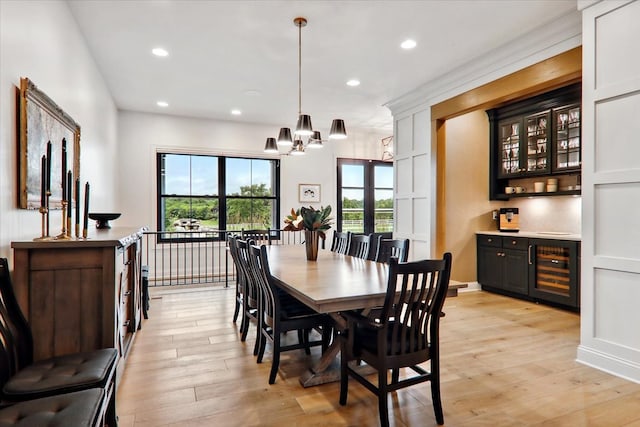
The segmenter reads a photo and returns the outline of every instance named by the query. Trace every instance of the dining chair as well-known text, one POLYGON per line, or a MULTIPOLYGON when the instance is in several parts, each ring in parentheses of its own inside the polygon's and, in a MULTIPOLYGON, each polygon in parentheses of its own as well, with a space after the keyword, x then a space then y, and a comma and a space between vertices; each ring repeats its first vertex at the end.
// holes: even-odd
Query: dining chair
POLYGON ((377 262, 388 263, 391 257, 396 257, 401 262, 406 262, 408 258, 409 246, 409 239, 386 239, 379 235, 377 242, 377 248, 374 260, 377 262))
POLYGON ((35 361, 33 351, 34 346, 32 333, 29 325, 21 310, 13 290, 8 265, 6 258, 0 258, 0 403, 0 407, 4 404, 11 404, 95 388, 103 390, 104 394, 107 421, 108 425, 117 425, 115 385, 118 349, 110 348, 57 356, 46 359, 35 361))
POLYGON ((327 350, 331 338, 333 321, 328 315, 317 313, 277 286, 270 272, 266 245, 257 246, 253 245, 250 249, 250 263, 252 272, 260 289, 260 302, 259 331, 261 336, 257 362, 262 363, 267 341, 271 343, 273 348, 272 363, 269 379, 269 384, 274 384, 279 366, 280 356, 282 352, 299 349, 304 349, 306 353, 310 355, 310 347, 322 345, 322 351, 327 350), (298 331, 298 343, 285 345, 281 343, 282 334, 290 331, 298 331), (319 330, 321 334, 321 339, 309 341, 309 333, 313 330, 319 330))
POLYGON ((350 236, 350 241, 347 255, 363 259, 368 259, 369 254, 369 250, 371 243, 371 239, 370 235, 361 235, 352 233, 350 236))
POLYGON ((246 341, 250 325, 253 321, 256 325, 256 340, 254 347, 253 354, 257 356, 259 347, 259 338, 258 313, 259 309, 258 294, 258 285, 255 280, 250 271, 249 256, 250 256, 249 249, 253 241, 251 240, 235 239, 236 249, 236 255, 238 260, 239 272, 242 276, 241 281, 243 285, 242 306, 242 319, 240 327, 241 339, 242 342, 246 341))
POLYGON ((274 241, 274 236, 272 236, 271 229, 255 229, 247 230, 241 229, 241 238, 244 240, 252 240, 259 245, 264 244, 271 245, 273 239, 274 241))
POLYGON ((426 381, 431 381, 431 393, 436 421, 440 425, 444 424, 444 419, 441 400, 440 383, 439 324, 449 282, 452 258, 450 253, 445 253, 442 259, 429 260, 401 263, 394 256, 390 259, 387 289, 381 316, 375 320, 356 312, 347 311, 342 313, 347 322, 347 329, 340 335, 341 353, 341 381, 339 403, 346 406, 348 390, 348 376, 352 377, 378 396, 380 422, 382 426, 388 426, 387 393, 426 381), (350 360, 361 360, 377 370, 378 383, 375 385, 349 365, 350 360), (416 375, 408 375, 400 381, 399 368, 410 368, 416 375), (430 371, 418 365, 430 361, 430 371), (388 370, 392 370, 391 382, 388 382, 388 370))
POLYGON ((348 232, 342 232, 334 231, 332 240, 331 251, 334 252, 346 255, 348 252, 351 232, 347 231, 348 232))
POLYGON ((245 279, 245 275, 241 271, 241 267, 239 264, 237 246, 236 240, 238 239, 238 235, 230 234, 227 238, 227 247, 232 259, 236 274, 235 295, 235 304, 233 318, 233 322, 236 322, 241 309, 243 306, 243 298, 246 286, 245 279))

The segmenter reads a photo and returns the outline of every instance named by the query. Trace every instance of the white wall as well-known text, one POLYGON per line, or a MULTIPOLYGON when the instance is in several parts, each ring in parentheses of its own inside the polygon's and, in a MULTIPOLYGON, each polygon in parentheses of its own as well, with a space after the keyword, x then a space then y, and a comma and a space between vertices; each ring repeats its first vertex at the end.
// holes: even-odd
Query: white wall
MULTIPOLYGON (((16 95, 22 77, 28 77, 81 126, 81 180, 90 182, 93 188, 100 189, 91 195, 91 210, 105 210, 115 205, 116 151, 116 133, 117 119, 116 108, 100 73, 89 52, 66 3, 53 0, 33 1, 0 1, 0 256, 11 258, 10 241, 40 236, 40 214, 34 210, 17 209, 18 179, 17 161, 18 151, 18 141, 16 95)), ((51 230, 57 233, 61 224, 61 211, 54 211, 51 216, 51 230)))
MULTIPOLYGON (((121 111, 118 117, 118 168, 121 179, 118 186, 118 196, 115 210, 123 214, 118 221, 119 225, 146 226, 156 230, 156 166, 155 161, 157 152, 185 152, 218 155, 276 158, 262 152, 267 136, 276 136, 278 129, 274 126, 240 124, 236 122, 177 117, 155 114, 121 111)), ((321 205, 330 205, 336 209, 336 159, 340 157, 381 159, 382 154, 381 139, 387 135, 360 132, 348 129, 348 139, 327 141, 322 150, 309 150, 305 156, 281 156, 281 219, 294 207, 299 207, 298 194, 298 184, 303 183, 321 184, 321 205)))

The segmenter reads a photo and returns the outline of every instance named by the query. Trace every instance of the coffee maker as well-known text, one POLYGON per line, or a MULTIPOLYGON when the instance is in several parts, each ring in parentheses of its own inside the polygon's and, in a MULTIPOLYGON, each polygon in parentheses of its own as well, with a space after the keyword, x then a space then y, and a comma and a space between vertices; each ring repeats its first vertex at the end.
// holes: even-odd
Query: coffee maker
POLYGON ((499 231, 506 232, 519 232, 519 208, 500 208, 499 212, 498 221, 498 227, 499 231))

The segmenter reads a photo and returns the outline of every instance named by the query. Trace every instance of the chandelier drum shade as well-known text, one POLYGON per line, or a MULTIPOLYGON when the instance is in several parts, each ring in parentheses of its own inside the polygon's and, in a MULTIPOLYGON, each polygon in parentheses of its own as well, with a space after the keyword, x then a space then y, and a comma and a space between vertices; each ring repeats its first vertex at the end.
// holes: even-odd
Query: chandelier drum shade
MULTIPOLYGON (((281 127, 277 138, 267 138, 264 151, 271 153, 277 152, 278 147, 290 147, 289 154, 296 155, 301 155, 305 153, 305 148, 322 148, 322 140, 320 132, 313 129, 310 115, 302 113, 302 42, 301 44, 302 27, 307 26, 307 19, 303 17, 296 17, 293 21, 298 30, 298 118, 295 130, 292 135, 290 128, 281 127), (306 146, 301 137, 309 137, 306 146)), ((330 128, 329 139, 345 139, 347 136, 344 120, 340 119, 334 119, 330 128)))

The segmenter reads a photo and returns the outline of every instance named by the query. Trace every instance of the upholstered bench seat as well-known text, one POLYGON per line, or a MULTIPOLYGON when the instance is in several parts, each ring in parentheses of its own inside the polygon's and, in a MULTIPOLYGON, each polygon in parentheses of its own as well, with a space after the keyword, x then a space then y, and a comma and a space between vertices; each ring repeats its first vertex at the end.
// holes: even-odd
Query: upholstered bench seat
POLYGON ((117 349, 108 348, 89 352, 79 353, 55 357, 33 363, 20 370, 6 382, 2 391, 3 400, 14 401, 19 401, 43 397, 92 388, 104 388, 112 375, 118 355, 117 349))
POLYGON ((103 422, 103 413, 104 393, 102 389, 97 388, 17 403, 0 409, 0 427, 11 427, 15 426, 24 427, 86 427, 101 426, 103 422))

